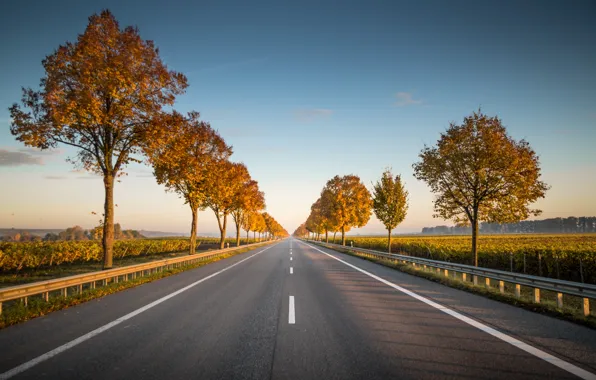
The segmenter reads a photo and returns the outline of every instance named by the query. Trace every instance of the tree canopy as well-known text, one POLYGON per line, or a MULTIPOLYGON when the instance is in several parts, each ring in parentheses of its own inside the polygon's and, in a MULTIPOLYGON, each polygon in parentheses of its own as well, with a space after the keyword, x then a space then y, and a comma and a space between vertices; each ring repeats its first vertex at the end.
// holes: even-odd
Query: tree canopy
POLYGON ((400 175, 394 176, 388 168, 383 174, 381 179, 373 186, 373 209, 376 216, 383 224, 388 231, 388 252, 391 253, 391 231, 405 219, 408 208, 408 194, 403 185, 400 175))
POLYGON ((159 184, 164 184, 167 190, 179 194, 189 206, 192 214, 190 243, 190 254, 195 253, 198 216, 198 210, 205 208, 205 202, 208 185, 208 181, 215 179, 208 175, 232 155, 232 148, 226 144, 222 137, 207 123, 199 120, 199 112, 190 112, 187 117, 173 111, 172 116, 168 116, 169 121, 165 124, 167 131, 165 139, 153 141, 148 144, 149 150, 149 162, 153 164, 155 178, 159 184))
POLYGON ((540 210, 530 208, 530 204, 543 197, 549 187, 540 180, 540 167, 538 157, 526 140, 517 141, 508 135, 499 117, 490 117, 479 111, 465 118, 461 125, 452 123, 446 132, 442 133, 437 145, 432 147, 425 146, 419 156, 421 160, 413 165, 415 178, 426 182, 436 196, 434 203, 435 217, 454 220, 458 224, 472 224, 472 252, 474 259, 474 264, 478 266, 477 245, 478 225, 479 221, 502 223, 516 222, 540 214, 540 210))
POLYGON ((60 46, 42 61, 45 73, 40 83, 40 90, 24 89, 21 104, 14 104, 10 109, 11 119, 11 133, 25 145, 43 149, 54 148, 60 143, 78 148, 77 156, 69 161, 90 171, 103 175, 106 195, 104 211, 105 219, 103 239, 104 259, 104 269, 112 267, 112 252, 114 233, 113 187, 115 178, 127 163, 139 160, 133 156, 143 152, 146 140, 160 138, 160 123, 155 122, 163 113, 163 107, 173 105, 177 95, 183 93, 188 84, 184 75, 168 69, 160 59, 158 50, 152 41, 142 39, 136 27, 121 29, 114 16, 108 10, 90 16, 87 28, 74 43, 68 42, 60 46))

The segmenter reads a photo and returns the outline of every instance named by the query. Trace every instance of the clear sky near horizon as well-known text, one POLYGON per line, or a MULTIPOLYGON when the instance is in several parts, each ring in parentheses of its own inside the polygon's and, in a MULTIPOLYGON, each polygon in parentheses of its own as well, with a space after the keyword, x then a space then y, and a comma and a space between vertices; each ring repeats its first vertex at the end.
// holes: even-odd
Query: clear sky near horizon
MULTIPOLYGON (((189 88, 174 106, 181 111, 197 110, 234 148, 233 161, 243 161, 266 195, 267 209, 290 233, 307 217, 325 182, 336 174, 357 174, 370 189, 387 166, 401 174, 411 195, 409 214, 396 233, 417 232, 423 227, 451 223, 432 218, 432 195, 425 184, 412 177, 412 166, 424 145, 434 144, 450 122, 459 123, 480 106, 487 115, 498 115, 514 139, 526 138, 540 156, 544 181, 553 187, 537 205, 545 213, 540 217, 596 216, 596 1, 291 1, 250 2, 238 1, 83 1, 1 1, 0 7, 0 226, 4 228, 65 228, 76 224, 88 228, 96 225, 103 206, 103 188, 101 178, 77 170, 64 160, 75 151, 65 147, 49 153, 26 148, 11 136, 8 107, 20 99, 20 86, 37 87, 43 72, 41 60, 66 41, 74 41, 84 30, 90 15, 108 7, 123 26, 137 25, 143 38, 154 40, 167 66, 188 76, 189 88)), ((175 194, 167 193, 155 181, 148 167, 133 164, 115 190, 116 220, 126 228, 182 232, 189 231, 190 211, 175 194)), ((218 231, 211 211, 200 214, 199 234, 218 231)), ((383 233, 383 226, 374 218, 359 233, 383 233)))

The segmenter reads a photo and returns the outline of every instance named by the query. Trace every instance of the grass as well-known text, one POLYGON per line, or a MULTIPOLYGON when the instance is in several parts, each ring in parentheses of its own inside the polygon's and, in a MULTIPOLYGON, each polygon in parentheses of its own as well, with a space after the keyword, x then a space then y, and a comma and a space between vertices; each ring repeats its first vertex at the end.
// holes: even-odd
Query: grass
MULTIPOLYGON (((254 249, 255 246, 229 252, 207 260, 192 264, 170 269, 122 282, 110 282, 101 287, 91 288, 88 283, 79 293, 76 287, 69 288, 69 292, 75 293, 65 297, 60 296, 58 291, 50 295, 48 302, 43 299, 41 295, 29 297, 26 304, 23 300, 15 300, 3 303, 3 312, 0 316, 0 329, 38 317, 45 315, 54 311, 60 310, 127 289, 196 268, 254 249)), ((118 266, 131 265, 131 261, 125 264, 120 262, 118 266)), ((187 252, 178 254, 178 256, 188 254, 187 252)), ((140 263, 137 260, 133 263, 140 263)))
POLYGON ((541 290, 541 303, 537 303, 533 302, 533 288, 522 286, 520 299, 514 296, 514 285, 506 282, 504 294, 500 293, 498 287, 494 287, 496 281, 491 281, 491 287, 485 287, 485 277, 479 277, 478 283, 483 285, 475 285, 469 281, 463 281, 460 274, 456 273, 454 278, 452 272, 450 272, 450 278, 436 272, 426 271, 419 266, 415 267, 409 264, 397 263, 385 259, 367 258, 347 249, 343 250, 341 249, 333 248, 334 250, 404 272, 413 275, 427 279, 448 286, 483 296, 529 310, 535 312, 580 324, 591 328, 596 329, 596 317, 592 314, 588 316, 584 316, 581 308, 582 302, 581 298, 564 294, 564 308, 558 309, 556 301, 556 293, 551 291, 541 290))

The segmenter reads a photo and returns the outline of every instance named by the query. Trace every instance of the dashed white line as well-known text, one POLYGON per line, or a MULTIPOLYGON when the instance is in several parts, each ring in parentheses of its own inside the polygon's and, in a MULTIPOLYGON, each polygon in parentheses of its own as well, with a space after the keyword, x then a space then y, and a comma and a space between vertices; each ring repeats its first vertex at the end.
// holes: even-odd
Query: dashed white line
POLYGON ((417 294, 371 273, 334 256, 308 244, 302 243, 370 277, 414 298, 426 304, 458 319, 491 335, 524 351, 536 357, 554 365, 585 380, 596 380, 596 375, 572 364, 512 337, 446 307, 417 294))
MULTIPOLYGON (((154 301, 113 321, 94 330, 69 342, 18 366, 6 372, 0 374, 0 380, 8 379, 33 367, 38 364, 51 358, 90 339, 99 334, 112 328, 133 317, 146 311, 191 288, 232 268, 273 247, 273 245, 260 251, 237 262, 178 290, 154 301)), ((292 301, 292 311, 293 309, 293 298, 292 301)))
POLYGON ((290 257, 290 261, 294 260, 292 259, 294 258, 290 257))
POLYGON ((290 267, 290 274, 293 274, 293 267, 290 267))
POLYGON ((294 296, 289 296, 289 318, 288 320, 289 324, 295 324, 295 307, 294 296))

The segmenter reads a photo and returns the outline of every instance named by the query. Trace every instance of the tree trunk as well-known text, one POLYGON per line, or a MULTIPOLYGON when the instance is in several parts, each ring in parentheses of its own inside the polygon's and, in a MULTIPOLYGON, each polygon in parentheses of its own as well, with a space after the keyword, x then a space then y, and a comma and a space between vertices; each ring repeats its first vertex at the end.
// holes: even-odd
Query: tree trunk
POLYGON ((389 233, 389 239, 387 243, 387 253, 391 253, 391 228, 387 228, 387 232, 389 233))
POLYGON ((223 224, 220 230, 221 234, 220 245, 220 249, 224 249, 225 247, 226 232, 227 224, 227 214, 224 213, 223 216, 223 224))
POLYGON ((472 254, 474 258, 474 266, 478 267, 478 253, 477 249, 478 229, 478 210, 476 207, 474 210, 472 224, 472 254))
POLYGON ((240 245, 240 227, 241 227, 239 222, 237 222, 236 225, 236 246, 239 247, 240 245))
POLYGON ((196 249, 196 241, 198 214, 198 208, 191 206, 192 216, 191 230, 190 239, 190 247, 189 254, 191 255, 195 253, 196 249))
POLYGON ((114 188, 114 177, 111 173, 104 176, 105 199, 104 208, 104 215, 103 236, 102 243, 104 258, 103 269, 111 269, 113 264, 113 254, 114 232, 114 202, 113 198, 114 188))
POLYGON ((247 234, 247 239, 246 244, 249 244, 249 232, 251 231, 247 230, 246 232, 247 234))
POLYGON ((333 243, 334 245, 336 241, 336 237, 337 231, 334 231, 333 239, 333 243))
POLYGON ((256 242, 257 241, 256 236, 256 231, 253 231, 253 240, 256 242))
POLYGON ((325 230, 325 238, 327 244, 328 242, 328 230, 325 230))
POLYGON ((345 226, 343 226, 341 227, 342 237, 342 246, 345 246, 345 226))

